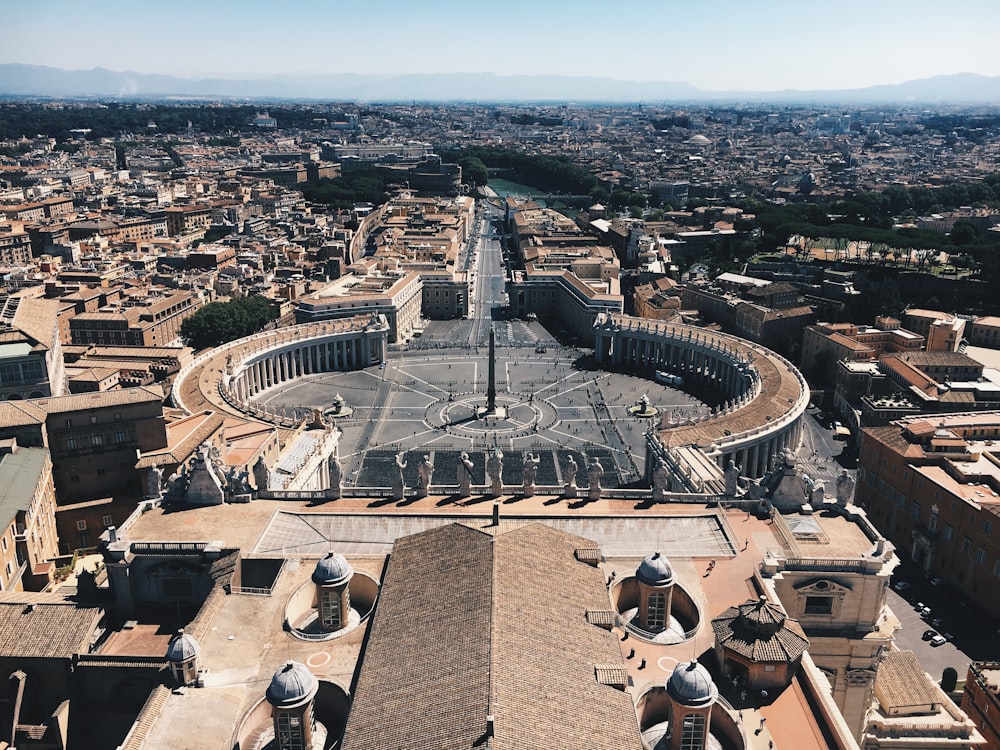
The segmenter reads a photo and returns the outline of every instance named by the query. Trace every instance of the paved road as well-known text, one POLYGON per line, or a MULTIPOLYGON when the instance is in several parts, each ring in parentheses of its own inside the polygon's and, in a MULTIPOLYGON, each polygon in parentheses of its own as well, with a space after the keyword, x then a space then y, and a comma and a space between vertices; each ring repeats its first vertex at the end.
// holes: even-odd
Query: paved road
POLYGON ((914 563, 906 559, 905 550, 896 550, 902 560, 893 577, 893 584, 906 580, 910 587, 903 592, 889 591, 889 604, 901 622, 902 627, 896 638, 897 647, 915 652, 927 672, 938 681, 943 669, 950 666, 956 669, 960 680, 965 678, 968 665, 971 660, 993 660, 997 659, 995 622, 984 614, 973 602, 946 586, 933 586, 914 563), (921 639, 922 632, 933 629, 954 635, 952 642, 935 648, 921 639), (914 608, 918 602, 930 607, 931 615, 923 618, 914 608), (943 618, 941 628, 935 628, 927 621, 939 616, 943 618))
MULTIPOLYGON (((472 294, 474 300, 472 314, 473 322, 467 343, 473 346, 488 346, 490 323, 501 317, 501 312, 506 305, 506 271, 499 239, 494 230, 499 227, 499 220, 489 217, 484 224, 484 229, 476 244, 476 252, 471 264, 470 279, 474 287, 472 294)), ((507 326, 497 326, 497 344, 504 345, 509 344, 507 326)))

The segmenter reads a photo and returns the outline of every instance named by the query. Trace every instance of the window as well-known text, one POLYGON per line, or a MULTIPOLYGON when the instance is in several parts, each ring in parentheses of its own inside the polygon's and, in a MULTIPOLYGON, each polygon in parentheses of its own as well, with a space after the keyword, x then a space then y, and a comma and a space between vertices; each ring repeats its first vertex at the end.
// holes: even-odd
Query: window
POLYGON ((938 517, 937 513, 932 513, 928 520, 928 530, 931 532, 936 532, 938 517))
POLYGON ((652 631, 661 631, 665 626, 665 597, 663 593, 653 593, 648 597, 647 604, 647 626, 652 631))
POLYGON ((122 420, 122 416, 120 412, 115 412, 114 415, 114 421, 119 422, 122 420))
POLYGON ((992 531, 992 525, 990 521, 986 520, 983 524, 983 529, 984 533, 990 534, 992 531))
POLYGON ((977 549, 975 556, 976 562, 981 565, 985 564, 986 555, 986 551, 984 546, 980 545, 977 549))
POLYGON ((919 503, 914 502, 911 507, 911 516, 914 518, 919 518, 920 514, 921 507, 919 503))
POLYGON ((76 524, 77 531, 85 531, 87 528, 87 520, 78 520, 76 524))
POLYGON ((70 419, 65 419, 65 427, 68 428, 72 428, 73 424, 72 420, 70 419))
POLYGON ((342 624, 341 609, 341 600, 338 592, 332 589, 322 589, 320 607, 320 612, 323 626, 329 628, 340 628, 342 624))
POLYGON ((67 450, 75 450, 77 447, 77 440, 75 436, 70 436, 65 439, 65 446, 67 450))
POLYGON ((301 723, 301 718, 296 714, 289 712, 283 712, 278 715, 277 720, 278 748, 281 750, 300 750, 305 747, 303 733, 301 723))
POLYGON ((1000 557, 994 561, 993 570, 993 575, 1000 578, 1000 557))
POLYGON ((114 439, 115 443, 121 444, 126 442, 126 434, 123 430, 119 430, 114 433, 114 439))
POLYGON ((97 417, 96 415, 92 415, 91 417, 90 415, 90 424, 97 424, 97 417))
POLYGON ((971 548, 971 540, 967 537, 963 537, 961 547, 961 551, 965 554, 970 554, 971 548))
POLYGON ((704 715, 695 713, 683 717, 681 724, 681 750, 702 750, 705 746, 705 728, 706 718, 704 715))
POLYGON ((954 533, 954 529, 951 525, 946 523, 944 527, 943 534, 944 539, 950 541, 952 540, 954 533))
POLYGON ((113 519, 111 515, 104 515, 102 518, 102 524, 106 527, 113 525, 113 519))
POLYGON ((103 445, 103 437, 100 433, 95 433, 92 437, 92 444, 95 446, 99 446, 103 445))
POLYGON ((833 605, 833 597, 829 596, 807 596, 805 604, 805 614, 812 615, 832 615, 833 605))

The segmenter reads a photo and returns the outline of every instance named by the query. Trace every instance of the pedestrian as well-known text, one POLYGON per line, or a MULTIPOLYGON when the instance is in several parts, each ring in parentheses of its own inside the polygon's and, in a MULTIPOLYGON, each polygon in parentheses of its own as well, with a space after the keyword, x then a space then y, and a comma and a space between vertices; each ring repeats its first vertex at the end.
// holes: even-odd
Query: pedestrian
POLYGON ((762 703, 766 702, 768 695, 767 691, 763 688, 760 692, 761 700, 762 703))
POLYGON ((766 717, 761 717, 759 726, 758 731, 758 732, 763 730, 765 726, 766 721, 766 717))
POLYGON ((747 539, 746 537, 743 548, 744 551, 748 549, 749 541, 748 537, 747 539))
POLYGON ((740 698, 742 703, 745 703, 747 698, 747 690, 743 689, 740 694, 740 698))

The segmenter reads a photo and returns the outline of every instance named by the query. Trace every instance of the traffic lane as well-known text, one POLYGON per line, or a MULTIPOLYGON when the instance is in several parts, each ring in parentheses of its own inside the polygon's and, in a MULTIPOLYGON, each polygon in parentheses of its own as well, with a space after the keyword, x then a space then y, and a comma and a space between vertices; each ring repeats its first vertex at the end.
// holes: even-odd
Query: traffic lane
POLYGON ((943 620, 939 631, 953 634, 955 646, 973 660, 996 660, 997 620, 983 612, 975 601, 947 585, 934 586, 919 566, 904 557, 893 575, 893 586, 904 580, 909 586, 904 592, 893 591, 894 595, 909 603, 911 609, 919 602, 931 608, 930 620, 940 616, 943 620))
MULTIPOLYGON (((959 649, 954 641, 936 647, 931 645, 929 641, 922 640, 922 634, 928 630, 937 630, 914 609, 914 605, 891 588, 887 596, 889 605, 900 622, 901 627, 894 639, 897 648, 914 652, 926 672, 936 681, 940 680, 944 668, 951 667, 956 670, 960 679, 964 679, 971 657, 959 649)), ((956 613, 950 612, 945 614, 944 631, 950 626, 948 620, 953 619, 956 613)), ((938 612, 932 612, 931 618, 938 616, 938 612)))

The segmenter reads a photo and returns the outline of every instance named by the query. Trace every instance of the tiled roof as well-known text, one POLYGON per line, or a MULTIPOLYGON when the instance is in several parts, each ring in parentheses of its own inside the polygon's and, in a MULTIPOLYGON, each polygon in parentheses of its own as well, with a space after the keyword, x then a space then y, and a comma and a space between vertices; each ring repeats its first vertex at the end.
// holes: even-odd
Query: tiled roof
POLYGON ((32 404, 44 410, 46 414, 59 413, 89 409, 131 405, 146 402, 163 402, 164 395, 161 387, 157 385, 151 385, 105 392, 71 395, 32 400, 32 404))
POLYGON ((343 749, 471 748, 485 745, 488 714, 494 717, 494 735, 489 745, 497 750, 551 746, 572 747, 642 748, 632 700, 621 689, 625 668, 616 638, 608 631, 587 622, 585 613, 609 608, 601 570, 574 559, 574 550, 589 546, 578 537, 538 524, 502 524, 497 528, 452 524, 398 540, 391 555, 359 678, 355 700, 342 745, 343 749))
POLYGON ((91 638, 103 613, 99 608, 81 607, 74 603, 49 601, 27 593, 15 593, 4 597, 0 602, 0 657, 45 658, 56 658, 69 659, 75 654, 88 652, 91 638))
POLYGON ((883 710, 888 711, 914 706, 923 706, 939 703, 941 699, 913 651, 889 651, 881 660, 876 673, 875 686, 876 695, 883 710))
POLYGON ((717 644, 755 662, 784 662, 798 660, 809 646, 809 642, 797 621, 786 618, 775 606, 760 602, 749 602, 729 609, 711 621, 717 644))

